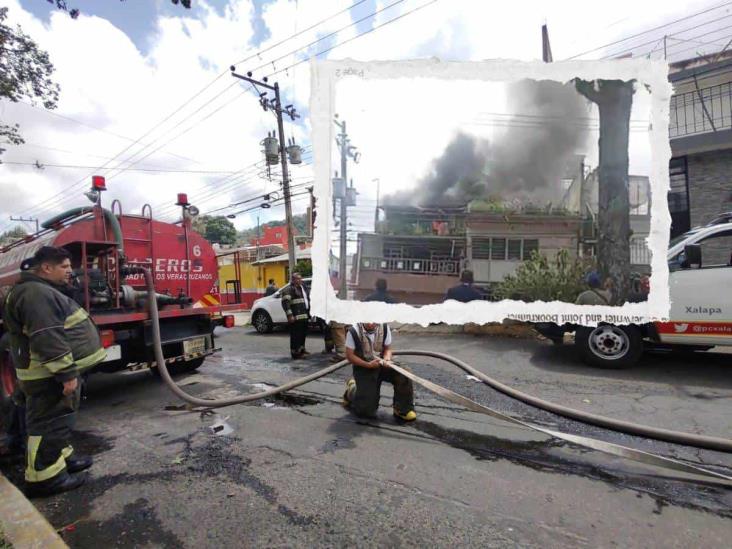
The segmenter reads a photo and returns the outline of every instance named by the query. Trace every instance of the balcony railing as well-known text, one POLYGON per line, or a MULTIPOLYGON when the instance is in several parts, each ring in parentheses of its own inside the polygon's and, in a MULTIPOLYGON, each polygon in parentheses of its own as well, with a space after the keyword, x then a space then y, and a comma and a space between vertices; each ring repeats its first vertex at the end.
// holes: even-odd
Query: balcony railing
POLYGON ((670 107, 669 136, 672 138, 695 135, 725 129, 732 129, 732 83, 725 83, 693 91, 671 96, 670 107))
POLYGON ((635 239, 630 241, 630 261, 632 265, 651 265, 651 252, 644 239, 635 239))
POLYGON ((460 272, 460 267, 461 261, 452 259, 426 259, 404 258, 363 257, 360 261, 360 269, 393 273, 401 273, 430 275, 457 276, 460 272))

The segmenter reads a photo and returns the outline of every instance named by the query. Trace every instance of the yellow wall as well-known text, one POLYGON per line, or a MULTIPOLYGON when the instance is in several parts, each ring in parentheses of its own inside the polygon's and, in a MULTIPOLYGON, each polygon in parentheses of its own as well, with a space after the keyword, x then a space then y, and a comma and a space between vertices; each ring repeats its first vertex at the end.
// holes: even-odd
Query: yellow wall
MULTIPOLYGON (((241 289, 242 293, 256 292, 259 291, 263 293, 267 285, 270 278, 273 278, 278 288, 283 286, 287 283, 286 276, 286 263, 274 263, 254 266, 249 263, 240 262, 241 270, 241 289)), ((221 265, 219 268, 219 282, 222 293, 226 291, 226 281, 236 279, 236 272, 234 263, 227 265, 221 265)))

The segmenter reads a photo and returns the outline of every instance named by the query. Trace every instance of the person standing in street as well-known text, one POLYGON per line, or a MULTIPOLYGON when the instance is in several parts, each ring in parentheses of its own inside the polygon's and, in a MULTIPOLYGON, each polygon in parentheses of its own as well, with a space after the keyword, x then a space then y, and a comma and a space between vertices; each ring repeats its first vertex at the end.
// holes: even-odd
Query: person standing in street
POLYGON ((305 348, 309 317, 309 298, 307 289, 303 284, 302 276, 296 272, 291 275, 290 285, 283 290, 281 294, 281 303, 287 317, 290 330, 290 345, 291 355, 293 359, 299 359, 309 354, 305 348))
POLYGON ((388 364, 392 357, 392 335, 388 324, 363 323, 350 327, 346 337, 346 357, 353 367, 353 378, 348 380, 343 397, 343 404, 359 417, 375 417, 379 406, 381 385, 385 380, 394 386, 393 415, 405 421, 414 421, 417 416, 414 410, 414 392, 411 380, 390 368, 388 364))
POLYGON ((68 282, 72 271, 70 255, 65 249, 45 246, 40 248, 31 261, 26 263, 19 282, 12 288, 5 301, 3 320, 10 337, 10 347, 14 357, 18 382, 24 398, 27 439, 26 450, 27 461, 25 474, 26 492, 29 497, 43 497, 75 489, 84 483, 86 476, 78 474, 92 465, 91 457, 78 455, 70 444, 71 434, 79 404, 81 387, 80 376, 105 359, 106 355, 96 326, 85 310, 75 301, 68 296, 68 282))
POLYGON ((368 302, 372 302, 397 303, 397 302, 392 296, 388 294, 387 289, 387 283, 386 279, 380 278, 376 280, 375 287, 375 291, 366 297, 364 301, 368 302))
POLYGON ((593 271, 587 275, 586 280, 589 289, 582 292, 576 299, 575 304, 582 305, 611 305, 612 294, 608 288, 603 289, 603 285, 600 277, 598 273, 593 271))
POLYGON ((473 286, 474 280, 473 271, 465 269, 461 274, 459 284, 449 289, 446 294, 445 301, 449 300, 453 300, 465 303, 476 300, 480 300, 484 298, 479 291, 473 286))
POLYGON ((269 279, 268 284, 265 291, 265 297, 268 296, 272 295, 277 292, 278 288, 276 284, 275 283, 274 279, 269 279))

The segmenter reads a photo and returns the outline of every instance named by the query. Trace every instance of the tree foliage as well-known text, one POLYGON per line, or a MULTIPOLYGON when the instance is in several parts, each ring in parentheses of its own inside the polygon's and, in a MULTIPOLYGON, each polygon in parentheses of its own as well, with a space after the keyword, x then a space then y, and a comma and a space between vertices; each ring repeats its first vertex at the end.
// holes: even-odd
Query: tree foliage
POLYGON ((207 240, 212 243, 217 243, 223 245, 232 245, 236 243, 237 232, 232 222, 223 216, 202 216, 197 218, 193 222, 193 229, 200 234, 207 240))
MULTIPOLYGON (((309 222, 306 214, 293 215, 293 223, 295 227, 295 234, 308 234, 309 228, 309 222)), ((252 239, 257 237, 257 226, 245 229, 238 233, 237 243, 241 245, 248 245, 252 239)), ((286 220, 282 219, 283 220, 272 221, 262 224, 259 228, 260 234, 264 233, 265 229, 269 227, 282 226, 286 225, 286 220)))
MULTIPOLYGON (((54 69, 47 53, 39 48, 36 43, 17 26, 13 28, 5 24, 9 8, 3 7, 0 11, 0 97, 16 103, 22 99, 40 100, 46 109, 56 108, 60 87, 50 79, 54 69)), ((2 144, 21 145, 24 141, 20 134, 18 124, 5 125, 0 123, 0 156, 4 151, 2 144)))
POLYGON ((567 250, 560 250, 553 260, 549 260, 546 256, 533 252, 531 258, 520 265, 514 274, 506 276, 497 289, 497 295, 503 299, 515 299, 528 302, 537 301, 561 301, 574 303, 578 295, 587 288, 584 282, 585 274, 593 267, 591 262, 581 258, 571 258, 567 250))
POLYGON ((25 237, 29 233, 23 228, 18 226, 3 232, 0 236, 0 247, 7 246, 15 241, 25 237))
MULTIPOLYGON (((56 8, 67 12, 73 20, 74 19, 78 18, 80 14, 80 10, 76 8, 69 8, 67 4, 66 0, 47 0, 48 3, 55 5, 56 8)), ((184 8, 189 9, 191 8, 191 0, 171 0, 172 4, 176 5, 181 4, 184 8)), ((119 0, 120 2, 124 2, 126 0, 119 0)))
POLYGON ((310 259, 301 259, 296 262, 295 271, 300 273, 303 278, 307 278, 312 277, 312 263, 310 259))

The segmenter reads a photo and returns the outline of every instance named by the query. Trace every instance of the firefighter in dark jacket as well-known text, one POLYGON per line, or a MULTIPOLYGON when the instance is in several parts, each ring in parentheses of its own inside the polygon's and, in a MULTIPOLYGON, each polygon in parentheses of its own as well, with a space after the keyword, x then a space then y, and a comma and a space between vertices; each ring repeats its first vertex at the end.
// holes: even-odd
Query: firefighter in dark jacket
POLYGON ((6 297, 3 319, 10 338, 11 351, 14 355, 18 382, 25 400, 27 441, 27 459, 25 475, 27 494, 32 497, 46 496, 74 489, 84 483, 85 476, 78 474, 92 465, 91 457, 77 455, 70 444, 70 439, 81 390, 79 377, 106 358, 97 328, 85 310, 65 294, 71 270, 70 254, 64 249, 45 246, 40 248, 31 261, 27 262, 18 282, 6 297))
POLYGON ((391 348, 392 340, 391 330, 387 324, 364 323, 350 327, 347 334, 346 349, 346 357, 353 366, 353 378, 348 381, 342 403, 360 417, 375 417, 379 406, 381 384, 385 381, 394 384, 393 408, 393 415, 405 421, 414 421, 417 417, 414 408, 414 392, 411 380, 390 368, 388 364, 392 356, 391 348))
POLYGON ((309 354, 305 348, 309 317, 309 298, 307 290, 303 284, 301 273, 294 272, 291 277, 291 281, 290 285, 282 290, 281 297, 281 303, 286 315, 290 328, 290 343, 291 355, 293 359, 299 359, 309 354))
POLYGON ((461 273, 460 280, 460 284, 449 289, 445 297, 445 301, 450 300, 454 300, 465 303, 476 300, 481 300, 483 297, 477 289, 473 285, 474 279, 472 271, 466 269, 461 273))

